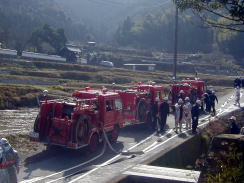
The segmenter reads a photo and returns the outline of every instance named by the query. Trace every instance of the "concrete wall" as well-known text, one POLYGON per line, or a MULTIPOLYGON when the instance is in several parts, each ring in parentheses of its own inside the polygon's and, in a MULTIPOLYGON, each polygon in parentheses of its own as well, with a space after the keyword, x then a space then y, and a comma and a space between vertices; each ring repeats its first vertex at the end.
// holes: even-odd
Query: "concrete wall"
POLYGON ((156 166, 166 167, 177 168, 185 169, 188 165, 194 166, 196 159, 204 152, 206 152, 207 146, 204 141, 203 141, 199 135, 195 135, 195 136, 171 150, 158 159, 152 162, 151 165, 156 166))

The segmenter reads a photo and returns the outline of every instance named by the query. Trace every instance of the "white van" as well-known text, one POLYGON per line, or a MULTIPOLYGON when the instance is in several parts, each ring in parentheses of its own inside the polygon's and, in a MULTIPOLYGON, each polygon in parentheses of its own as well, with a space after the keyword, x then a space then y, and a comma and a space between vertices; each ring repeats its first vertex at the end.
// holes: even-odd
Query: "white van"
POLYGON ((101 60, 100 65, 107 67, 114 67, 114 66, 113 62, 107 61, 102 61, 101 60))

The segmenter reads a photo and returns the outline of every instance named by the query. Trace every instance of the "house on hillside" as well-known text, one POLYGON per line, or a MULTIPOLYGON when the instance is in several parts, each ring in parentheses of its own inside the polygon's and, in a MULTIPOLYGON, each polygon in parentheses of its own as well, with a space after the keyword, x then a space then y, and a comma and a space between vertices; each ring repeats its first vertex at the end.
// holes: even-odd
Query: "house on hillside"
POLYGON ((96 46, 96 42, 89 41, 88 43, 87 41, 87 45, 91 47, 95 47, 96 46))
POLYGON ((60 56, 65 57, 67 62, 77 62, 77 59, 81 56, 81 52, 82 53, 80 48, 78 46, 72 45, 66 45, 60 50, 59 54, 60 56))
POLYGON ((134 71, 138 70, 151 71, 155 71, 156 64, 124 64, 124 67, 128 69, 130 69, 134 71))

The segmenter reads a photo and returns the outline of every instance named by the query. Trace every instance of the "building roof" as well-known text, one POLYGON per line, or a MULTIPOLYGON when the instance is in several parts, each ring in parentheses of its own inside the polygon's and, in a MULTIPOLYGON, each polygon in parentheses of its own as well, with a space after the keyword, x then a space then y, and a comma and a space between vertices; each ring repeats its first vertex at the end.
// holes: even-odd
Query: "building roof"
POLYGON ((156 66, 156 64, 123 64, 126 66, 156 66))
POLYGON ((81 53, 81 49, 78 47, 74 45, 66 45, 65 47, 70 51, 74 52, 81 53))

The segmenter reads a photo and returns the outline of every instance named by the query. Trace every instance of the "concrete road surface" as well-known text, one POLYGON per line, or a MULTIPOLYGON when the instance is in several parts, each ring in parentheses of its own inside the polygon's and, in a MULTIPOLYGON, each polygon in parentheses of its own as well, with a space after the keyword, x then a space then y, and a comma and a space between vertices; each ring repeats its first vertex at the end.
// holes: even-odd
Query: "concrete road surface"
MULTIPOLYGON (((18 178, 21 183, 48 182, 85 182, 83 183, 92 182, 100 183, 112 180, 115 176, 119 176, 124 171, 136 164, 145 162, 152 157, 161 151, 167 150, 183 142, 193 135, 189 132, 184 132, 181 134, 176 134, 173 129, 174 125, 173 114, 168 119, 166 131, 159 136, 152 132, 144 125, 139 125, 127 127, 121 130, 120 136, 117 143, 113 146, 117 151, 128 151, 133 152, 127 156, 115 153, 108 148, 102 153, 103 148, 102 144, 99 151, 93 154, 87 154, 86 148, 79 151, 59 148, 42 152, 38 155, 29 158, 34 159, 41 155, 45 157, 45 153, 47 154, 46 158, 29 165, 21 168, 18 178), (130 155, 134 153, 134 157, 130 155)), ((225 112, 229 107, 233 107, 234 96, 232 96, 233 92, 220 98, 217 107, 219 114, 225 112)), ((208 123, 207 119, 209 116, 204 115, 200 118, 206 118, 199 123, 202 127, 208 123)), ((244 104, 244 98, 242 95, 241 99, 244 104)))

